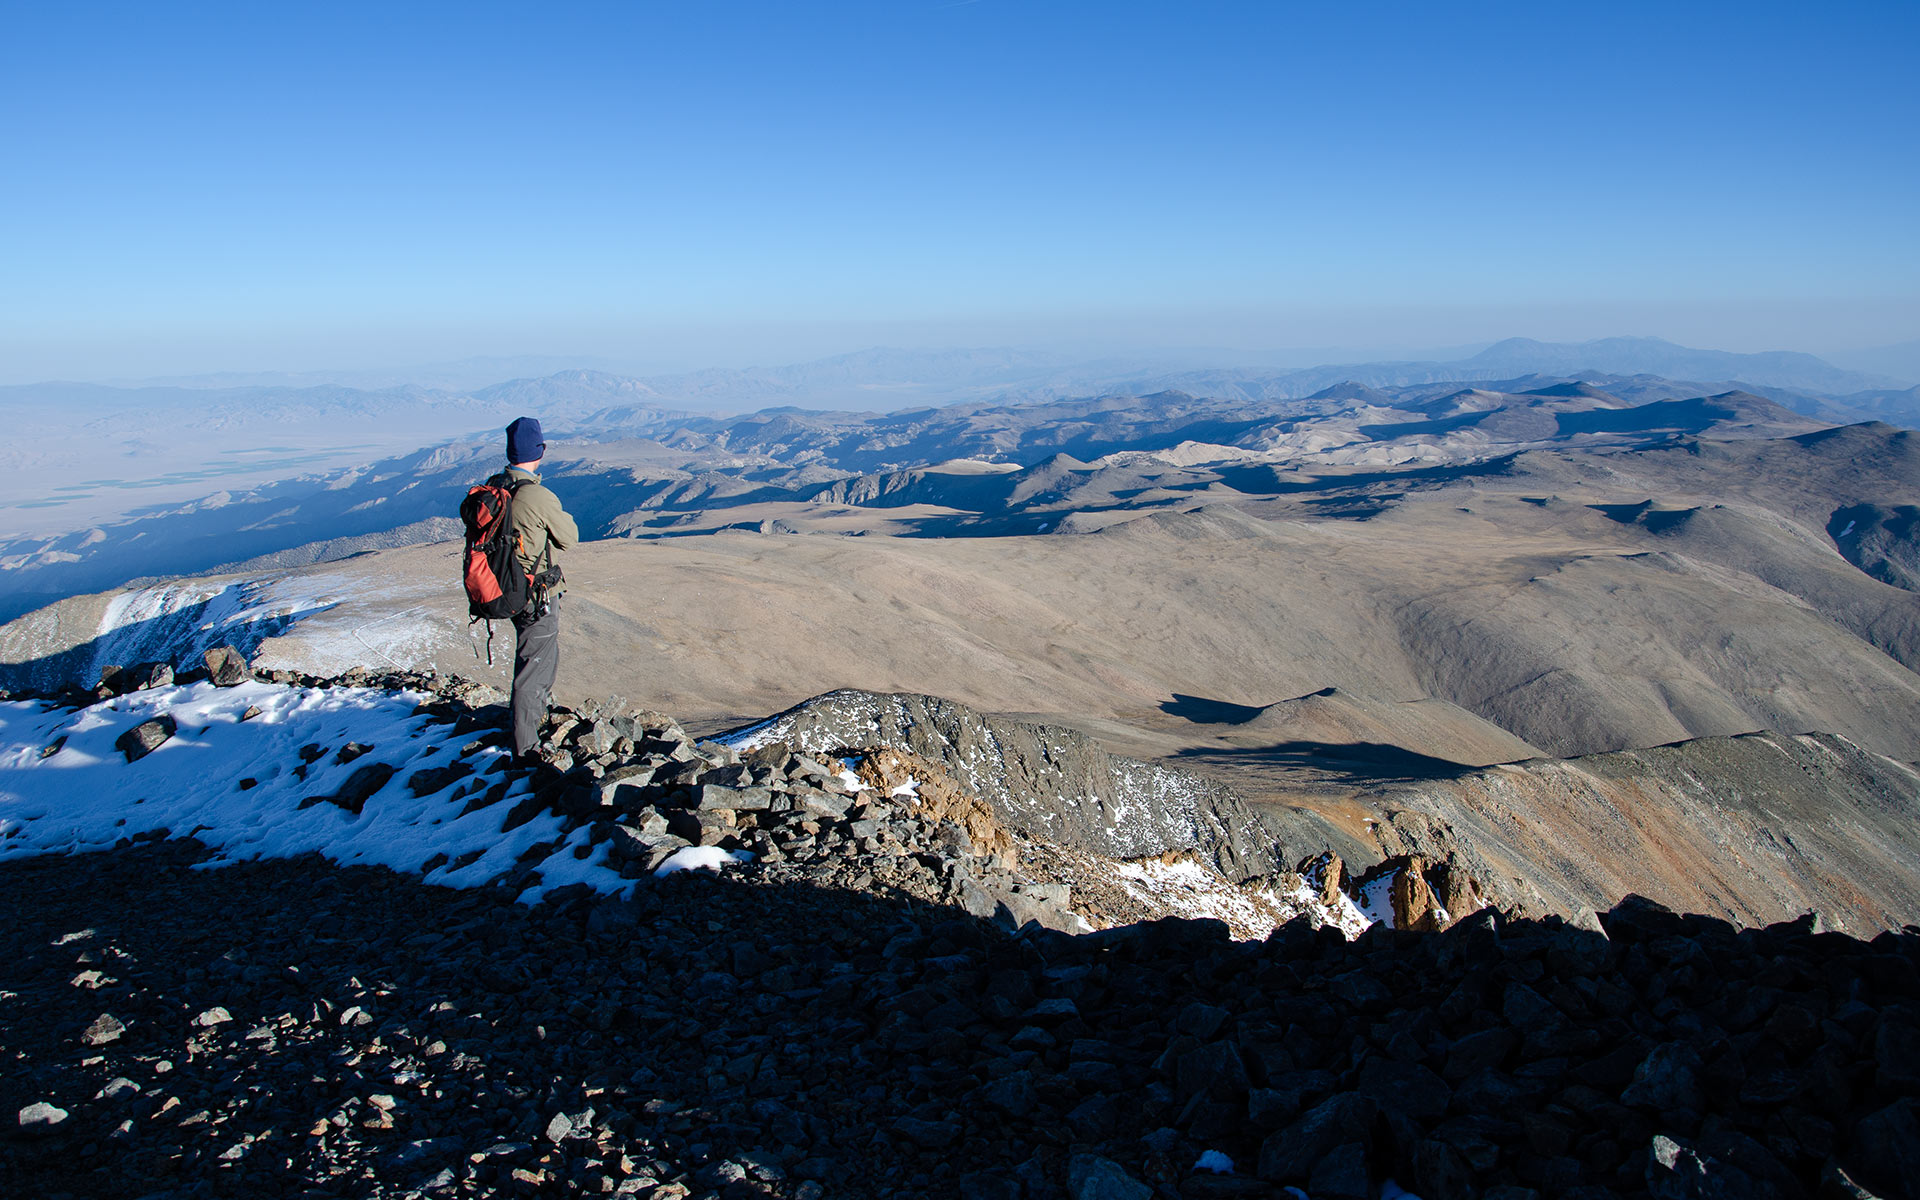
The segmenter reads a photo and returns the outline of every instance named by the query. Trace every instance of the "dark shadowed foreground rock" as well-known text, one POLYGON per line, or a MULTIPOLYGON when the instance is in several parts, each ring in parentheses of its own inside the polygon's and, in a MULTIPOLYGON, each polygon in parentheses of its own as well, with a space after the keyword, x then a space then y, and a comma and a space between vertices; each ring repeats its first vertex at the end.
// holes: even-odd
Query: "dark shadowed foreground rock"
POLYGON ((1231 942, 1218 922, 1172 920, 1073 937, 1034 928, 1022 936, 888 889, 815 886, 778 870, 675 874, 615 900, 567 889, 527 907, 505 887, 455 892, 392 873, 304 859, 195 869, 203 850, 168 841, 102 854, 0 864, 0 1050, 0 1111, 21 1115, 14 1138, 0 1138, 0 1174, 10 1195, 306 1197, 957 1197, 981 1200, 1204 1198, 1369 1197, 1390 1177, 1428 1200, 1685 1196, 1914 1196, 1917 1088, 1908 1054, 1920 1012, 1920 929, 1859 941, 1798 922, 1747 931, 1636 900, 1605 914, 1606 933, 1479 912, 1437 935, 1374 928, 1354 944, 1298 919, 1263 942, 1231 942), (79 1036, 110 1013, 118 1035, 92 1045, 79 1036), (1238 1165, 1229 1177, 1198 1168, 1208 1150, 1238 1165))

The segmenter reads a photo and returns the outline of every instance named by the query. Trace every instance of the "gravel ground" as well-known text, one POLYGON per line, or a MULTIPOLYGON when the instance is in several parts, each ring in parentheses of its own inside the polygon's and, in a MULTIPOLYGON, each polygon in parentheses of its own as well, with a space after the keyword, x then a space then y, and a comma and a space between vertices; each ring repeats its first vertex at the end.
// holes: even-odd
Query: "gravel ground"
POLYGON ((19 1128, 0 1148, 8 1194, 41 1196, 961 1196, 969 1199, 1277 1197, 1291 1184, 1324 1198, 1367 1195, 1392 1176, 1430 1200, 1472 1196, 1816 1195, 1857 1177, 1881 1195, 1913 1195, 1920 936, 1887 934, 1870 944, 1796 925, 1746 931, 1632 902, 1605 916, 1611 936, 1482 913, 1437 936, 1375 929, 1355 942, 1295 920, 1265 942, 1232 943, 1220 922, 1167 921, 1079 937, 1038 930, 1022 937, 893 891, 812 888, 791 869, 670 875, 623 902, 559 893, 530 908, 497 889, 454 892, 380 869, 343 869, 312 859, 197 869, 193 843, 161 842, 106 854, 22 860, 1 868, 0 1100, 19 1128), (1193 1170, 1208 1149, 1239 1165, 1231 1177, 1193 1170))

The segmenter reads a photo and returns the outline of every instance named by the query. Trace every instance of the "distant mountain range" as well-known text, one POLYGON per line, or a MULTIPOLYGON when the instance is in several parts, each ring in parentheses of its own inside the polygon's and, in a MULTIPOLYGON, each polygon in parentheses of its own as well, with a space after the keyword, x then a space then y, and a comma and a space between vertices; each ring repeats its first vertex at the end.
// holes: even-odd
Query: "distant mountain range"
POLYGON ((458 360, 388 368, 294 371, 235 371, 104 381, 111 386, 130 389, 159 388, 200 390, 238 388, 308 388, 334 386, 375 392, 410 387, 457 393, 484 388, 504 380, 537 377, 567 370, 588 369, 611 373, 640 373, 633 364, 591 356, 518 355, 514 356, 479 356, 458 360))
MULTIPOLYGON (((1791 352, 1744 354, 1686 348, 1655 338, 1613 338, 1583 343, 1548 343, 1513 337, 1461 360, 1351 363, 1279 369, 1268 366, 1195 368, 1116 358, 1068 363, 1041 352, 1006 349, 940 350, 873 349, 786 367, 707 371, 641 380, 659 404, 716 414, 779 406, 880 410, 972 400, 990 402, 1040 401, 1119 393, 1138 395, 1170 390, 1215 397, 1298 399, 1342 382, 1399 387, 1446 381, 1500 380, 1532 375, 1564 377, 1650 375, 1694 384, 1784 390, 1811 400, 1835 401, 1857 393, 1897 391, 1912 381, 1842 369, 1811 355, 1791 352)), ((588 373, 568 373, 570 381, 554 398, 578 398, 588 373)))
MULTIPOLYGON (((996 410, 1177 394, 1203 403, 1225 423, 1331 412, 1327 404, 1392 393, 1369 401, 1387 408, 1423 403, 1471 385, 1520 393, 1560 383, 1590 383, 1631 404, 1746 392, 1818 421, 1839 424, 1870 420, 1920 426, 1920 389, 1795 353, 1737 354, 1688 348, 1651 338, 1615 338, 1574 345, 1511 338, 1456 361, 1377 362, 1280 369, 1270 365, 1194 369, 1144 357, 1066 362, 1056 352, 1001 348, 936 350, 873 349, 790 366, 637 377, 581 367, 547 370, 557 359, 489 359, 446 365, 447 386, 352 387, 345 384, 111 387, 97 384, 45 383, 0 388, 0 417, 30 453, 0 479, 0 502, 18 535, 46 537, 308 474, 335 472, 455 439, 486 438, 522 412, 538 414, 552 431, 603 437, 642 434, 663 423, 722 419, 724 414, 826 413, 876 431, 884 442, 889 418, 928 409, 946 410, 949 425, 969 408, 990 414, 973 424, 1008 423, 996 410), (523 366, 545 372, 471 386, 469 381, 523 366)), ((914 455, 879 453, 839 463, 840 471, 900 468, 993 450, 1000 442, 968 433, 961 440, 984 451, 921 445, 914 455)), ((1226 434, 1193 428, 1186 440, 1234 441, 1226 434)), ((942 424, 907 416, 908 425, 930 429, 942 424)))
POLYGON ((676 410, 647 382, 571 370, 538 380, 501 383, 462 400, 412 389, 380 394, 333 388, 303 390, 277 426, 258 407, 271 391, 198 393, 211 403, 190 410, 174 394, 132 393, 152 403, 118 411, 102 428, 233 441, 273 436, 285 450, 303 427, 313 437, 332 427, 426 440, 437 421, 436 444, 399 454, 359 451, 359 462, 330 472, 301 454, 293 470, 255 482, 231 474, 176 481, 195 497, 108 521, 80 516, 130 493, 98 477, 64 484, 26 502, 54 528, 0 538, 0 571, 7 582, 0 620, 63 597, 140 578, 201 572, 238 564, 302 565, 411 542, 446 538, 459 491, 498 464, 496 434, 468 432, 482 420, 497 429, 515 411, 546 415, 550 480, 590 537, 677 537, 730 529, 980 537, 1094 529, 1122 514, 1213 499, 1273 497, 1299 490, 1301 473, 1467 464, 1536 449, 1594 450, 1662 445, 1679 438, 1764 439, 1814 432, 1826 424, 1745 390, 1714 391, 1647 376, 1542 377, 1397 386, 1342 382, 1301 398, 1196 395, 1176 390, 1043 401, 970 401, 886 412, 810 410, 790 405, 727 418, 676 410))
POLYGON ((890 395, 919 397, 924 403, 941 394, 1041 387, 1069 387, 1214 371, 1237 378, 1270 380, 1325 371, 1404 384, 1442 364, 1447 378, 1471 378, 1594 371, 1843 393, 1920 385, 1920 342, 1831 354, 1822 358, 1794 351, 1745 354, 1688 348, 1654 337, 1615 337, 1576 343, 1554 343, 1514 337, 1489 345, 1434 350, 1410 357, 1361 357, 1345 351, 1244 352, 1225 348, 1170 348, 1096 357, 1050 348, 868 349, 792 365, 663 373, 607 357, 536 355, 480 357, 408 367, 307 372, 233 372, 115 381, 113 387, 191 389, 340 387, 380 392, 409 387, 458 394, 478 393, 504 381, 527 381, 575 371, 634 379, 684 402, 703 397, 717 411, 737 411, 784 402, 813 407, 866 395, 875 407, 888 407, 890 395))
POLYGON ((1841 369, 1812 355, 1794 352, 1743 354, 1686 348, 1655 338, 1628 338, 1620 337, 1575 344, 1544 343, 1524 338, 1507 339, 1464 361, 1462 365, 1504 373, 1576 374, 1596 370, 1612 374, 1652 374, 1674 379, 1699 380, 1729 380, 1822 393, 1840 394, 1898 385, 1900 381, 1841 369))

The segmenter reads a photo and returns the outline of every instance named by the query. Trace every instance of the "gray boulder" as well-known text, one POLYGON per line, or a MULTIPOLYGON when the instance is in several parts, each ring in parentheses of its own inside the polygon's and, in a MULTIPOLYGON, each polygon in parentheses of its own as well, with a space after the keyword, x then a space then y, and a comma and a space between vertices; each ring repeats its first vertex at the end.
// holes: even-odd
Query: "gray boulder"
POLYGON ((1378 1106, 1371 1098, 1354 1093, 1341 1093, 1329 1098, 1300 1117, 1286 1129, 1267 1138, 1261 1148, 1257 1171, 1260 1178, 1277 1183, 1306 1181, 1320 1162, 1338 1146, 1351 1142, 1358 1142, 1364 1147, 1370 1138, 1378 1106))
POLYGON ((1624 1104, 1663 1113, 1678 1110, 1700 1111, 1703 1099, 1697 1078, 1703 1064, 1698 1053, 1689 1046, 1679 1043, 1668 1043, 1655 1048, 1635 1071, 1635 1082, 1624 1091, 1621 1098, 1624 1104))
POLYGON ((1154 1194, 1152 1188, 1128 1174, 1123 1167, 1109 1159, 1091 1154, 1075 1154, 1068 1161, 1068 1194, 1071 1200, 1151 1200, 1154 1194))
POLYGON ((357 768, 344 784, 332 795, 310 798, 302 802, 301 808, 324 800, 357 815, 361 813, 367 800, 383 788, 396 772, 397 768, 388 763, 370 763, 357 768))
POLYGON ((171 686, 175 680, 175 671, 171 664, 164 662, 146 662, 134 665, 121 677, 128 691, 143 690, 171 686))
POLYGON ((703 784, 694 789, 694 807, 703 810, 723 810, 732 811, 765 810, 770 808, 772 803, 772 792, 766 787, 740 787, 710 784, 703 784))
POLYGON ((96 1047, 108 1044, 118 1040, 126 1031, 126 1025, 110 1014, 103 1013, 94 1020, 81 1035, 81 1041, 87 1046, 96 1047))
POLYGON ((656 816, 657 827, 635 827, 624 825, 613 825, 610 832, 610 857, 614 863, 631 866, 638 874, 650 874, 676 852, 692 843, 665 830, 664 822, 656 816))
POLYGON ((1762 1192, 1754 1179, 1738 1169, 1698 1153, 1692 1148, 1664 1135, 1655 1135, 1645 1176, 1649 1193, 1658 1200, 1752 1200, 1777 1194, 1770 1189, 1762 1192))
POLYGON ((1308 1186, 1309 1195, 1327 1200, 1370 1200, 1371 1186, 1365 1146, 1359 1142, 1347 1142, 1334 1147, 1315 1164, 1308 1186))
POLYGON ((226 645, 207 650, 203 657, 210 681, 217 687, 230 687, 251 681, 252 673, 244 656, 234 646, 226 645))
POLYGON ((1361 1069, 1358 1086, 1360 1093, 1371 1097, 1384 1109, 1400 1112, 1417 1121, 1427 1124, 1437 1122, 1446 1114, 1452 1095, 1451 1088, 1434 1072, 1421 1064, 1370 1057, 1361 1069))
POLYGON ((1920 1195, 1920 1103, 1907 1096, 1873 1113, 1860 1122, 1854 1133, 1850 1153, 1841 1156, 1841 1161, 1849 1172, 1880 1195, 1895 1197, 1920 1195))
POLYGON ((69 1112, 45 1101, 39 1101, 20 1108, 17 1114, 17 1130, 21 1136, 30 1138, 43 1136, 54 1131, 68 1119, 69 1112))
POLYGON ((177 731, 177 721, 169 714, 162 715, 137 725, 121 734, 114 744, 122 751, 129 764, 144 757, 173 737, 177 731))
POLYGON ((1032 1071, 1015 1071, 979 1089, 978 1096, 981 1102, 1010 1117, 1017 1119, 1025 1118, 1033 1111, 1038 1100, 1032 1071))

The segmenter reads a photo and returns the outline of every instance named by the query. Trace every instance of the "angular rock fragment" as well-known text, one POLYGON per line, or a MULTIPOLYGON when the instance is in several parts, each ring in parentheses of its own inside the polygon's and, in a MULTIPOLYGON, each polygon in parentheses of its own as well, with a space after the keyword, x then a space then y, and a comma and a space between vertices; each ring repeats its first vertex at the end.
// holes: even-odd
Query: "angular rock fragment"
POLYGON ((244 657, 234 646, 226 645, 207 650, 203 657, 209 680, 217 687, 227 688, 251 681, 252 674, 244 657))
POLYGON ((1623 1104, 1664 1113, 1680 1110, 1699 1112, 1703 1099, 1698 1077, 1703 1064, 1697 1051, 1684 1043, 1669 1043, 1655 1048, 1635 1071, 1635 1082, 1621 1094, 1623 1104))
POLYGON ((755 811, 771 808, 772 792, 765 787, 745 787, 704 784, 694 789, 693 806, 700 810, 755 811))
POLYGON ((22 1136, 29 1137, 43 1136, 53 1132, 69 1119, 69 1112, 47 1101, 38 1101, 23 1107, 17 1111, 17 1130, 22 1136))
POLYGON ((1645 1176, 1648 1192, 1657 1200, 1746 1200, 1761 1196, 1759 1185, 1746 1173, 1713 1158, 1700 1155, 1691 1147, 1664 1135, 1656 1135, 1652 1141, 1645 1176))
POLYGON ((1358 1141, 1344 1142, 1330 1150, 1315 1163, 1308 1184, 1308 1194, 1328 1200, 1369 1200, 1373 1193, 1365 1145, 1358 1141))
POLYGON ((163 662, 144 662, 122 671, 114 686, 123 693, 170 686, 174 683, 174 670, 170 664, 163 662))
POLYGON ((413 772, 406 781, 406 787, 416 798, 427 796, 445 789, 474 773, 474 767, 468 759, 458 758, 439 766, 426 768, 413 772))
POLYGON ((81 1041, 87 1046, 99 1046, 109 1044, 121 1038, 127 1027, 113 1015, 102 1013, 92 1022, 81 1035, 81 1041))
POLYGON ((141 723, 123 732, 116 740, 115 745, 124 755, 128 764, 137 761, 162 745, 174 736, 178 728, 176 720, 169 714, 162 715, 141 723))
POLYGON ((1151 1200, 1154 1194, 1153 1189, 1132 1176, 1119 1164, 1107 1158, 1091 1154, 1075 1154, 1068 1160, 1067 1191, 1070 1200, 1151 1200))
POLYGON ((370 763, 357 768, 334 794, 305 798, 298 807, 304 808, 322 802, 331 803, 356 815, 361 813, 367 800, 384 787, 397 771, 395 766, 385 763, 370 763))

